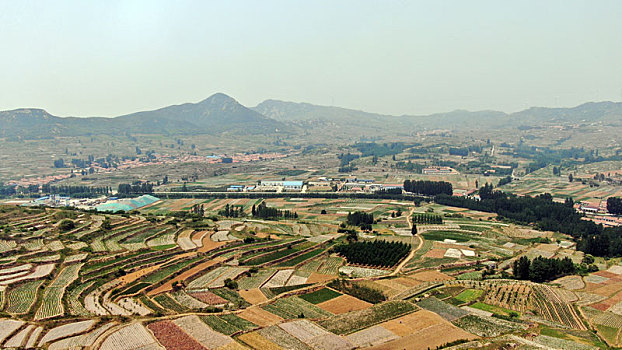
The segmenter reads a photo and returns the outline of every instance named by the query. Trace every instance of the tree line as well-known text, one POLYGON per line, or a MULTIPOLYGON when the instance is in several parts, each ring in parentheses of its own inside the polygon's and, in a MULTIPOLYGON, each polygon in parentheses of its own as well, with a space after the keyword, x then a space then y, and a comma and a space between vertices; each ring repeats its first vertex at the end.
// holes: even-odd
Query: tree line
POLYGON ((68 196, 78 198, 85 198, 96 197, 104 195, 109 195, 113 189, 107 186, 91 186, 69 185, 52 186, 47 184, 41 186, 42 192, 48 194, 55 194, 64 196, 68 196))
POLYGON ((404 189, 405 191, 422 195, 426 195, 431 196, 443 194, 452 195, 453 193, 453 187, 451 183, 443 181, 414 180, 404 180, 404 189))
POLYGON ((117 192, 121 195, 126 194, 142 194, 153 193, 153 184, 146 182, 142 183, 128 184, 119 184, 117 192))
POLYGON ((577 242, 577 249, 586 253, 596 256, 620 256, 622 252, 622 227, 604 227, 591 221, 583 220, 583 215, 577 212, 573 207, 573 202, 570 198, 563 203, 554 202, 552 196, 547 193, 533 197, 529 196, 517 196, 493 190, 491 185, 486 184, 479 192, 481 200, 443 195, 436 196, 434 201, 440 204, 487 212, 497 213, 500 218, 504 218, 522 224, 534 224, 537 229, 549 231, 555 231, 571 235, 577 242))
POLYGON ((233 217, 235 218, 244 216, 244 210, 242 205, 234 205, 226 204, 226 205, 223 209, 219 210, 218 214, 222 216, 229 217, 233 217))
POLYGON ((413 214, 412 219, 414 223, 423 224, 442 224, 443 220, 442 216, 433 214, 420 213, 417 213, 413 214))

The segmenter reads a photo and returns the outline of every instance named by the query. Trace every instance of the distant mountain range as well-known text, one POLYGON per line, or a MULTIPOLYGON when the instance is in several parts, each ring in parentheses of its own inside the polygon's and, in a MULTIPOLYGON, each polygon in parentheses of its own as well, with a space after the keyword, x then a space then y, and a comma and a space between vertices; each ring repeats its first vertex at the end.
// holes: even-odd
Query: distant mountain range
POLYGON ((225 94, 217 93, 200 102, 177 105, 110 118, 93 117, 83 118, 54 116, 41 109, 20 109, 0 112, 0 137, 19 137, 28 139, 45 138, 56 136, 72 136, 101 134, 120 135, 129 133, 136 134, 188 135, 193 134, 288 134, 311 130, 322 132, 328 128, 337 128, 354 136, 363 132, 371 135, 375 131, 433 129, 495 128, 539 125, 543 123, 576 123, 601 121, 608 122, 619 122, 622 118, 622 103, 604 102, 590 102, 571 108, 547 108, 535 107, 511 114, 495 111, 482 111, 472 112, 461 110, 424 116, 392 116, 342 108, 271 100, 267 100, 252 108, 247 108, 225 94))

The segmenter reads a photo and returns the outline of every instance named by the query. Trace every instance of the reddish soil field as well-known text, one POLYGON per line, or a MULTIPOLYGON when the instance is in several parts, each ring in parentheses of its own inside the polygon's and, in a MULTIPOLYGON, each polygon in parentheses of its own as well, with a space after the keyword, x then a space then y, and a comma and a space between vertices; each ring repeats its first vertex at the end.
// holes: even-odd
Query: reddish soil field
POLYGON ((618 278, 621 276, 617 274, 616 274, 606 271, 599 271, 592 274, 597 275, 603 277, 612 279, 614 278, 618 278))
POLYGON ((153 296, 165 292, 171 291, 173 283, 180 281, 183 281, 189 278, 193 275, 205 269, 221 262, 225 258, 217 257, 213 259, 202 263, 188 270, 170 280, 164 284, 153 290, 147 293, 148 296, 153 296))
POLYGON ((211 234, 209 234, 204 237, 202 241, 202 247, 201 247, 196 251, 198 252, 205 253, 203 252, 208 252, 226 244, 226 242, 215 242, 211 240, 211 234))
POLYGON ((604 303, 600 302, 602 303, 592 304, 589 306, 591 307, 601 311, 605 311, 612 305, 606 304, 608 303, 604 303))
POLYGON ((166 320, 149 324, 147 328, 152 331, 160 343, 165 346, 166 349, 185 350, 198 350, 202 349, 209 350, 187 334, 180 328, 171 321, 166 320))
POLYGON ((317 306, 325 310, 335 314, 341 314, 353 311, 365 309, 373 305, 372 304, 356 298, 349 295, 344 294, 336 298, 317 304, 317 306))
POLYGON ((620 283, 613 283, 604 285, 602 284, 598 285, 598 288, 594 289, 592 292, 599 295, 607 297, 610 297, 616 294, 622 290, 622 284, 620 283))

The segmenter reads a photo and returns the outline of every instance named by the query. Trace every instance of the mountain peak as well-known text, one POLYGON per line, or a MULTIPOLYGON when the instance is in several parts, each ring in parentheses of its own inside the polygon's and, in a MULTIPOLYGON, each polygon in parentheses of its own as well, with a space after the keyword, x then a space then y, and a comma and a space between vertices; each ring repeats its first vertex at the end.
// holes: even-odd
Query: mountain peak
POLYGON ((230 96, 223 93, 216 93, 199 102, 199 104, 215 104, 230 103, 234 103, 238 104, 239 102, 230 96))

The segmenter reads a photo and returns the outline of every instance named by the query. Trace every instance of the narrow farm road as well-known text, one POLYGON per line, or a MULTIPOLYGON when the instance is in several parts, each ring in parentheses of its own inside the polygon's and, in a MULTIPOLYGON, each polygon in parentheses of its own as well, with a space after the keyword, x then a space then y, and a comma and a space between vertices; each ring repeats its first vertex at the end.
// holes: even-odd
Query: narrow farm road
MULTIPOLYGON (((413 258, 415 254, 423 245, 424 240, 422 236, 417 236, 410 239, 417 239, 419 242, 416 248, 412 249, 409 254, 396 268, 389 276, 393 276, 397 275, 406 264, 413 258)), ((412 216, 414 212, 415 207, 412 207, 409 212, 407 217, 407 221, 409 225, 409 229, 413 227, 412 216)))

